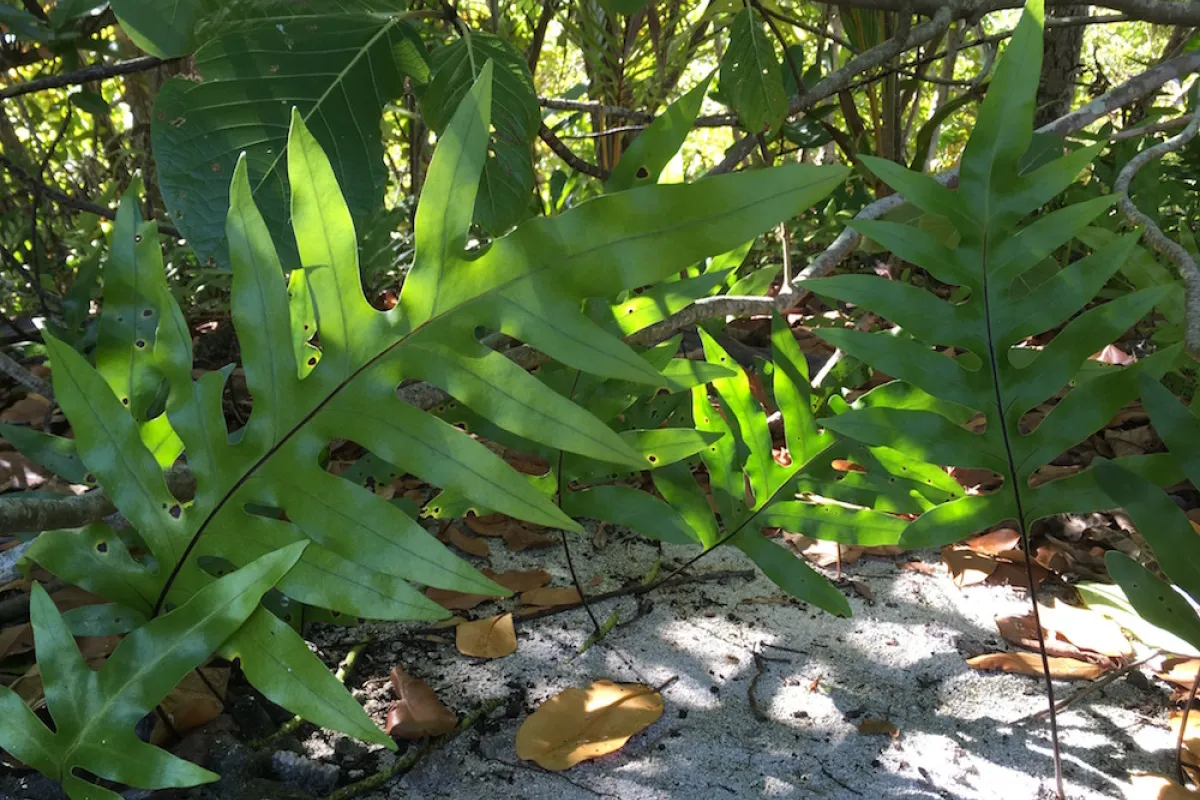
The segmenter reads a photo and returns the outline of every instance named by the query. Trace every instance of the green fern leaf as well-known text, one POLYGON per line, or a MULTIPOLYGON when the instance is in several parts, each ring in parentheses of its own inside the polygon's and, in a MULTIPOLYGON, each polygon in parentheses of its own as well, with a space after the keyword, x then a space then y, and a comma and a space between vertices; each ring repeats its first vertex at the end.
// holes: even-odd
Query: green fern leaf
MULTIPOLYGON (((954 304, 913 286, 864 275, 837 276, 805 282, 814 293, 870 308, 899 325, 905 335, 875 334, 854 330, 821 330, 820 336, 849 354, 933 396, 986 416, 985 431, 967 430, 961 420, 930 409, 876 407, 855 409, 821 421, 832 430, 874 446, 884 446, 921 461, 993 470, 1004 478, 1005 487, 991 494, 963 497, 927 511, 905 531, 902 543, 912 547, 946 544, 1005 520, 1017 519, 1022 527, 1053 513, 1094 510, 1106 502, 1090 471, 1033 488, 1029 481, 1038 469, 1107 423, 1120 407, 1136 396, 1135 374, 1161 375, 1177 351, 1163 351, 1126 370, 1110 370, 1077 384, 1032 433, 1021 431, 1022 418, 1075 379, 1086 359, 1122 334, 1162 300, 1167 288, 1139 291, 1074 316, 1116 272, 1135 244, 1138 235, 1123 235, 1029 290, 1020 278, 1108 209, 1115 198, 1104 197, 1052 211, 1020 228, 1018 222, 1064 190, 1097 153, 1101 145, 1080 149, 1024 173, 1018 165, 1032 142, 1034 99, 1041 62, 1041 4, 1030 2, 991 84, 976 127, 963 155, 959 188, 952 192, 931 178, 882 159, 862 157, 869 168, 922 211, 947 218, 961 237, 953 250, 920 229, 896 222, 854 221, 854 228, 900 257, 925 268, 940 282, 961 287, 968 298, 954 304), (1022 360, 1019 344, 1030 336, 1070 322, 1034 358, 1022 360), (953 359, 933 348, 953 345, 961 350, 953 359)), ((1174 470, 1162 458, 1133 459, 1141 472, 1165 481, 1174 470)))
POLYGON ((0 686, 0 746, 22 761, 60 782, 72 800, 114 800, 121 796, 86 780, 75 772, 81 769, 99 777, 146 789, 189 786, 218 779, 216 775, 140 740, 134 732, 134 725, 160 702, 188 672, 202 665, 221 642, 233 634, 256 609, 260 599, 296 562, 307 543, 299 542, 263 556, 231 574, 210 583, 174 611, 152 621, 125 638, 98 671, 91 671, 84 661, 65 622, 40 584, 34 584, 30 609, 35 638, 37 660, 44 681, 46 702, 55 723, 51 732, 10 688, 0 686))
POLYGON ((295 111, 286 151, 298 269, 286 282, 277 246, 255 198, 245 157, 235 167, 225 228, 233 274, 232 310, 254 408, 244 429, 227 432, 220 401, 226 373, 212 372, 192 381, 191 334, 177 305, 162 291, 153 365, 171 387, 165 410, 198 483, 194 500, 183 504, 172 496, 130 413, 99 373, 71 348, 48 335, 56 393, 76 432, 79 455, 141 538, 146 555, 138 555, 103 525, 90 529, 85 540, 72 531, 40 535, 28 556, 67 580, 109 599, 112 618, 159 619, 213 584, 212 563, 241 567, 279 548, 307 542, 304 552, 276 586, 287 602, 256 610, 220 647, 267 697, 319 725, 394 747, 308 649, 292 627, 298 602, 352 618, 433 619, 447 615, 413 584, 499 596, 507 593, 449 551, 399 508, 322 468, 320 454, 332 438, 358 441, 383 460, 477 504, 523 519, 572 531, 580 528, 540 490, 466 433, 397 399, 396 388, 408 378, 429 381, 502 430, 545 446, 630 469, 645 466, 648 446, 685 450, 696 442, 653 442, 627 438, 475 338, 478 325, 517 337, 574 369, 646 387, 670 383, 658 368, 582 314, 582 301, 650 285, 710 255, 727 251, 803 209, 841 183, 846 170, 802 165, 731 175, 690 185, 641 188, 593 200, 555 218, 530 221, 478 252, 466 249, 487 144, 492 67, 487 64, 446 127, 428 172, 415 223, 416 258, 395 309, 376 312, 363 296, 354 226, 330 163, 295 111))

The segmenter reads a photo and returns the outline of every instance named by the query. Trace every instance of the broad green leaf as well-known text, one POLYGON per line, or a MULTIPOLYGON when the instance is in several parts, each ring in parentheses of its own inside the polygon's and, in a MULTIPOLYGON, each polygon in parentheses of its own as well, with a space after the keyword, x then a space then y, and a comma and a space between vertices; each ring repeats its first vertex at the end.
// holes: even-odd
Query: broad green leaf
POLYGON ((4 749, 62 783, 72 800, 99 796, 116 797, 111 791, 100 795, 98 788, 73 774, 81 769, 99 777, 147 789, 190 786, 215 780, 218 776, 139 740, 133 729, 191 670, 197 668, 257 609, 260 598, 295 564, 305 546, 301 543, 270 554, 207 586, 174 611, 152 621, 126 637, 98 671, 92 672, 86 665, 66 625, 45 590, 35 583, 31 604, 31 617, 47 705, 53 718, 54 732, 47 729, 10 688, 0 686, 0 705, 5 711, 0 741, 4 749))
POLYGON ((111 6, 124 32, 136 45, 149 54, 165 59, 186 56, 194 51, 200 39, 198 35, 199 23, 202 17, 220 8, 220 4, 211 0, 111 0, 111 6))
POLYGON ((441 135, 466 92, 480 76, 489 61, 495 68, 495 98, 492 117, 493 129, 474 207, 474 219, 487 231, 498 235, 525 217, 534 183, 532 160, 532 142, 540 125, 540 109, 532 78, 524 57, 506 40, 485 32, 471 32, 436 50, 431 59, 432 76, 420 92, 422 113, 431 129, 441 135))
POLYGON ((709 76, 666 108, 646 129, 642 131, 624 151, 605 184, 606 192, 622 191, 637 186, 656 183, 663 169, 679 150, 688 135, 699 112, 711 80, 709 76))
POLYGON ((1111 576, 1121 588, 1132 606, 1142 618, 1153 625, 1185 640, 1194 648, 1200 648, 1200 620, 1193 606, 1170 584, 1155 575, 1139 563, 1117 551, 1109 551, 1105 556, 1105 563, 1111 576))
POLYGON ((627 527, 654 539, 675 544, 694 544, 699 540, 678 512, 665 502, 647 493, 629 486, 597 486, 583 491, 565 493, 562 499, 564 511, 574 517, 585 517, 627 527))
POLYGON ((720 71, 721 92, 729 101, 743 126, 752 133, 775 130, 783 120, 788 106, 780 64, 772 42, 768 35, 758 12, 747 6, 735 18, 729 33, 729 43, 721 60, 720 71))
POLYGON ((1171 498, 1146 479, 1107 461, 1102 461, 1095 466, 1098 484, 1107 494, 1127 512, 1153 551, 1165 576, 1194 598, 1200 597, 1200 548, 1197 541, 1197 533, 1184 513, 1171 498))
POLYGON ((1075 586, 1086 606, 1112 619, 1148 646, 1170 653, 1192 656, 1200 655, 1200 649, 1168 631, 1141 618, 1119 585, 1081 582, 1075 586))
MULTIPOLYGON (((195 71, 204 78, 202 83, 176 77, 164 84, 156 99, 151 133, 160 183, 168 211, 202 263, 229 266, 225 229, 229 183, 239 156, 245 151, 252 194, 279 249, 281 262, 290 270, 299 263, 291 238, 287 165, 287 140, 292 109, 297 108, 319 143, 334 155, 334 170, 355 220, 362 222, 381 201, 387 177, 379 128, 383 105, 402 95, 405 73, 423 82, 422 60, 396 57, 399 52, 423 53, 424 47, 400 15, 371 11, 366 3, 318 0, 306 4, 270 3, 260 6, 235 6, 214 36, 195 52, 195 71)), ((157 6, 138 0, 161 26, 162 13, 157 6)))
POLYGON ((1140 376, 1139 386, 1143 404, 1149 414, 1155 430, 1178 461, 1188 479, 1195 485, 1200 485, 1200 419, 1159 382, 1150 376, 1140 376))
POLYGON ((850 617, 852 613, 848 602, 841 592, 803 561, 803 559, 786 548, 758 534, 745 532, 734 538, 734 544, 750 558, 769 579, 793 597, 813 604, 837 616, 850 617))
POLYGON ((74 440, 47 433, 28 427, 0 423, 0 436, 28 458, 71 483, 82 484, 89 482, 87 468, 79 457, 74 440))

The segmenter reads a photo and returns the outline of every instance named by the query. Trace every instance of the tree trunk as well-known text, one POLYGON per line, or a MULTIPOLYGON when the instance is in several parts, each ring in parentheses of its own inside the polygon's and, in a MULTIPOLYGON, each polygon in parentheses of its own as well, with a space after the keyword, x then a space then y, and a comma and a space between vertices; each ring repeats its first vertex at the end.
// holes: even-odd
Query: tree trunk
MULTIPOLYGON (((1070 111, 1074 95, 1075 83, 1079 68, 1083 33, 1086 26, 1076 25, 1067 27, 1048 27, 1045 35, 1043 69, 1036 100, 1037 105, 1034 126, 1038 127, 1062 116, 1070 111)), ((1079 17, 1089 15, 1088 4, 1050 6, 1050 17, 1079 17)))

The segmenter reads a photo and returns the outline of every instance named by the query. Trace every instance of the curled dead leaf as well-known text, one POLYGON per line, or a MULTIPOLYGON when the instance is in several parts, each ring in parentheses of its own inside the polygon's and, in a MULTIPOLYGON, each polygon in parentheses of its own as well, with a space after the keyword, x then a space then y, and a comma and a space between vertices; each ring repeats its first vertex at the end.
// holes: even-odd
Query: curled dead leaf
MULTIPOLYGON (((1040 655, 1035 653, 992 653, 969 658, 966 663, 972 669, 983 671, 996 670, 1034 676, 1040 676, 1044 674, 1040 655)), ((1060 657, 1048 657, 1051 677, 1062 679, 1085 679, 1090 680, 1100 677, 1106 670, 1102 667, 1076 659, 1060 657)))
POLYGON ((658 692, 643 684, 620 684, 601 679, 585 689, 571 688, 561 692, 545 702, 523 723, 516 736, 517 755, 524 760, 530 760, 549 770, 565 770, 582 761, 595 758, 618 750, 634 735, 658 720, 664 711, 663 699, 658 692))
POLYGON ((431 688, 423 681, 396 667, 391 672, 390 678, 397 700, 392 703, 387 716, 386 731, 393 738, 417 740, 430 736, 444 735, 457 726, 457 716, 442 703, 431 688))
POLYGON ((507 613, 486 619, 458 624, 456 631, 456 647, 464 655, 480 658, 500 658, 511 654, 517 650, 517 643, 512 614, 507 613))

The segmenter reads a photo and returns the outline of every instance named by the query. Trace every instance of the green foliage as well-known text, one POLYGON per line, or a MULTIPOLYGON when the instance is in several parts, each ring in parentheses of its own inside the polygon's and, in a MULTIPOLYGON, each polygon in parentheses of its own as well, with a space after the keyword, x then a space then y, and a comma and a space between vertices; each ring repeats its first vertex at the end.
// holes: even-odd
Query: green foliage
MULTIPOLYGON (((41 534, 26 555, 59 577, 105 597, 107 611, 79 619, 80 626, 115 630, 135 619, 166 620, 176 608, 202 607, 217 574, 290 546, 307 545, 276 585, 283 601, 256 610, 218 647, 266 697, 317 724, 392 746, 291 628, 297 602, 351 617, 432 620, 447 615, 412 584, 499 596, 506 592, 455 556, 397 507, 324 470, 320 452, 334 437, 362 442, 385 461, 476 504, 533 522, 574 530, 580 526, 473 437, 397 399, 394 389, 408 377, 431 382, 503 430, 555 449, 611 464, 642 467, 646 448, 668 445, 681 455, 698 443, 628 439, 475 338, 478 325, 516 337, 576 370, 626 382, 671 386, 672 379, 579 311, 582 300, 648 285, 768 229, 829 191, 844 175, 840 169, 796 165, 680 185, 641 188, 594 200, 558 217, 528 222, 481 251, 465 249, 487 147, 492 67, 487 65, 441 136, 415 218, 416 259, 395 309, 373 310, 362 294, 354 226, 329 161, 296 111, 286 149, 292 218, 300 264, 287 282, 266 223, 253 198, 246 158, 235 168, 226 231, 233 271, 232 312, 254 408, 246 427, 229 434, 219 403, 227 370, 192 379, 191 331, 157 276, 138 285, 158 288, 157 304, 120 294, 115 311, 158 318, 152 366, 134 358, 142 332, 118 327, 113 336, 128 344, 127 365, 107 376, 54 336, 46 336, 58 400, 73 426, 79 455, 138 535, 134 547, 103 524, 41 534), (139 386, 139 370, 152 368, 169 386, 165 417, 183 445, 198 487, 193 502, 181 503, 167 490, 161 464, 143 438, 140 422, 111 387, 139 386)), ((160 270, 155 248, 137 248, 128 251, 138 275, 160 270)), ((148 234, 128 208, 119 229, 148 234)))
MULTIPOLYGON (((1102 426, 1136 394, 1135 374, 1162 375, 1176 351, 1163 351, 1133 367, 1081 379, 1032 432, 1022 430, 1023 417, 1074 380, 1085 360, 1137 322, 1165 295, 1164 287, 1135 292, 1078 314, 1117 270, 1136 243, 1137 235, 1127 235, 1039 281, 1026 282, 1028 272, 1108 209, 1114 199, 1107 196, 1046 213, 1022 228, 1017 222, 1062 192, 1097 153, 1098 147, 1080 149, 1026 172, 1019 167, 1031 144, 1034 99, 1041 63, 1041 5, 1030 3, 1000 64, 962 158, 959 191, 951 192, 933 179, 880 159, 863 157, 869 168, 922 211, 948 219, 960 238, 953 250, 918 228, 894 222, 854 221, 853 227, 905 260, 922 266, 939 282, 958 288, 951 303, 917 287, 872 276, 846 275, 806 282, 819 295, 862 305, 896 322, 904 332, 899 336, 844 329, 818 331, 824 339, 861 360, 946 401, 983 414, 985 430, 976 433, 936 413, 913 409, 865 408, 823 420, 831 429, 873 445, 885 445, 923 461, 993 470, 1004 478, 1004 488, 990 494, 964 497, 926 512, 906 530, 902 541, 910 547, 945 544, 1010 518, 1025 525, 1050 514, 1094 510, 1107 504, 1091 470, 1033 488, 1029 480, 1038 469, 1102 426), (1027 337, 1057 328, 1067 324, 1040 353, 1018 347, 1027 337)), ((1161 456, 1122 460, 1162 482, 1174 472, 1161 456)))
POLYGON ((294 106, 322 146, 334 155, 332 162, 355 221, 360 224, 380 206, 387 177, 378 133, 383 105, 403 95, 405 75, 421 83, 428 78, 424 47, 403 15, 375 12, 370 4, 321 0, 298 7, 293 4, 233 5, 212 38, 195 52, 195 69, 203 78, 202 83, 177 77, 164 84, 155 101, 152 135, 161 189, 169 214, 201 261, 228 267, 230 262, 225 231, 230 178, 241 153, 245 152, 251 193, 280 249, 284 267, 292 270, 298 263, 288 216, 290 187, 286 156, 290 117, 294 106))
POLYGON ((110 4, 123 30, 136 45, 148 53, 164 59, 186 56, 194 51, 199 42, 199 22, 204 15, 219 8, 220 4, 213 0, 113 0, 110 4))
MULTIPOLYGON (((697 430, 724 435, 700 452, 718 514, 714 515, 688 470, 678 467, 654 472, 655 487, 680 511, 706 549, 727 541, 741 549, 769 578, 793 596, 841 616, 850 616, 849 603, 830 583, 787 550, 758 534, 763 528, 776 527, 825 540, 868 546, 896 543, 907 522, 890 512, 914 514, 956 495, 959 487, 932 466, 917 462, 902 466, 894 453, 881 448, 873 452, 858 447, 819 427, 815 418, 806 361, 786 323, 776 315, 772 327, 772 395, 784 421, 786 456, 775 459, 766 411, 752 393, 749 377, 710 335, 701 330, 707 362, 735 370, 734 376, 712 380, 716 403, 703 385, 692 389, 691 414, 697 430), (850 477, 833 469, 833 460, 850 457, 863 469, 850 477)), ((940 405, 924 394, 893 386, 893 396, 869 394, 862 401, 865 406, 879 402, 936 407, 940 405)))
POLYGON ((735 111, 742 125, 751 132, 774 131, 783 120, 787 110, 787 95, 784 88, 781 66, 772 42, 768 37, 759 14, 755 9, 748 7, 739 12, 731 28, 729 45, 722 59, 720 79, 721 92, 735 111))
POLYGON ((537 95, 525 59, 508 41, 486 33, 465 33, 453 43, 436 50, 431 58, 432 75, 421 91, 423 115, 430 127, 439 134, 444 131, 460 101, 490 60, 495 69, 496 95, 488 158, 484 166, 474 214, 475 221, 487 231, 494 234, 503 233, 526 216, 534 181, 531 148, 541 120, 537 95))
MULTIPOLYGON (((1200 551, 1195 530, 1187 517, 1174 501, 1145 478, 1133 473, 1114 462, 1102 462, 1095 467, 1099 484, 1112 500, 1125 509, 1150 546, 1167 581, 1119 551, 1109 551, 1104 558, 1110 574, 1120 586, 1132 607, 1149 623, 1185 640, 1194 648, 1200 649, 1200 619, 1193 605, 1200 596, 1200 551), (1189 604, 1182 593, 1193 599, 1189 604)), ((1143 376, 1141 383, 1142 400, 1156 430, 1178 460, 1183 472, 1194 485, 1200 485, 1200 419, 1174 397, 1162 384, 1143 376)))
POLYGON ((46 591, 35 583, 31 600, 31 619, 47 705, 54 719, 53 731, 45 726, 14 691, 0 685, 0 746, 25 763, 60 782, 72 800, 116 800, 120 795, 85 780, 76 770, 140 788, 184 787, 215 780, 219 776, 139 740, 133 729, 192 670, 198 668, 257 609, 260 598, 296 563, 307 543, 298 542, 266 554, 233 573, 212 582, 174 610, 150 622, 126 637, 97 672, 86 665, 71 633, 46 591))

